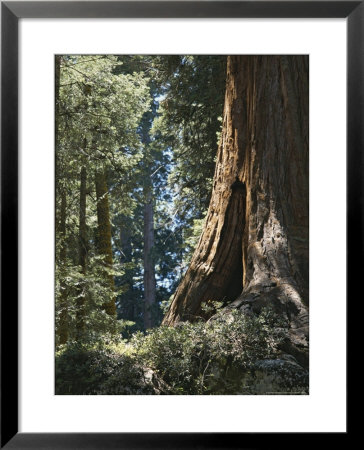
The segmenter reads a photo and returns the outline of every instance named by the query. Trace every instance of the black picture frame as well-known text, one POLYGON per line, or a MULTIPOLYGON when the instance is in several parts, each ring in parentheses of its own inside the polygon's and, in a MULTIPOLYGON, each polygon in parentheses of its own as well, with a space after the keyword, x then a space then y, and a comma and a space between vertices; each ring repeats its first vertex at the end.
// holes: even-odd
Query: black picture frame
MULTIPOLYGON (((145 448, 160 449, 203 449, 252 448, 271 447, 272 441, 279 436, 280 447, 285 447, 292 438, 292 434, 250 433, 24 433, 18 433, 18 251, 18 22, 20 18, 235 18, 347 18, 347 190, 347 301, 355 293, 363 273, 363 260, 360 256, 363 249, 363 198, 364 85, 364 1, 167 1, 114 1, 28 2, 1 2, 1 448, 12 449, 140 449, 145 448)), ((311 433, 305 433, 299 438, 298 446, 307 445, 311 433)), ((338 433, 335 439, 348 438, 347 433, 338 433)), ((320 436, 316 434, 316 444, 320 436)))

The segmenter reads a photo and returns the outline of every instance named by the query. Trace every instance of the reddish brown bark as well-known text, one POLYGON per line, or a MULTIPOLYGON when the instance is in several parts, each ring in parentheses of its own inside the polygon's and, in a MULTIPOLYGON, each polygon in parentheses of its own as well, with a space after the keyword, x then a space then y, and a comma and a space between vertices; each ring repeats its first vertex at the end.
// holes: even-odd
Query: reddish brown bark
POLYGON ((232 302, 235 307, 258 312, 262 306, 270 305, 290 321, 291 342, 302 349, 307 349, 308 324, 308 56, 230 56, 228 60, 226 89, 222 137, 218 152, 211 199, 205 227, 186 274, 175 294, 170 308, 164 319, 163 324, 172 325, 179 321, 193 319, 200 315, 202 302, 213 300, 232 302), (246 186, 232 186, 236 177, 246 186))

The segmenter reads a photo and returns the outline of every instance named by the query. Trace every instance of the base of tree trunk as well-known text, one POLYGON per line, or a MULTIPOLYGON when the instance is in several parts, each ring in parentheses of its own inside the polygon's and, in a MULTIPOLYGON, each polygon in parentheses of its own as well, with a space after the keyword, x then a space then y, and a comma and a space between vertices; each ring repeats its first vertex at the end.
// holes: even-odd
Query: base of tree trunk
POLYGON ((259 314, 262 308, 269 307, 289 325, 289 334, 285 350, 307 367, 308 363, 308 280, 309 234, 308 143, 308 56, 228 56, 225 101, 221 139, 217 156, 212 195, 204 229, 190 265, 174 296, 170 308, 163 321, 165 325, 174 325, 180 321, 197 319, 201 314, 201 307, 204 302, 217 301, 229 304, 247 314, 259 314))

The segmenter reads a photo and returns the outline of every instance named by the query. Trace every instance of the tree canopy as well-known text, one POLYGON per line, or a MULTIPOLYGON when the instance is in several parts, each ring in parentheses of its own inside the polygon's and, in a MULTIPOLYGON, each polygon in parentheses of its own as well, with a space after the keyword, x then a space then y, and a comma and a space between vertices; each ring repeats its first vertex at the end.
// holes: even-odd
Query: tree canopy
POLYGON ((58 335, 66 333, 58 343, 65 343, 68 339, 95 338, 98 334, 119 329, 145 329, 145 315, 149 313, 151 323, 160 324, 165 307, 185 270, 199 235, 209 199, 222 111, 225 77, 225 56, 169 56, 62 55, 56 57, 56 223, 57 269, 56 273, 57 323, 58 335), (151 245, 147 252, 146 214, 147 204, 151 213, 151 245), (147 270, 153 271, 149 282, 151 292, 145 292, 147 270), (109 315, 116 305, 117 322, 109 315), (144 305, 148 299, 152 302, 147 312, 144 305))

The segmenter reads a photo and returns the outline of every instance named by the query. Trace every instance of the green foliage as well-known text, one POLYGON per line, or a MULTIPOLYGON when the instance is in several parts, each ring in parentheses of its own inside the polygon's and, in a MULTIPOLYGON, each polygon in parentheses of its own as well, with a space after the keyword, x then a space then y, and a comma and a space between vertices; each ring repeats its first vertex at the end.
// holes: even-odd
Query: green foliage
POLYGON ((154 63, 159 78, 165 89, 158 113, 153 123, 152 132, 156 140, 165 144, 171 155, 171 168, 168 175, 168 186, 172 197, 173 237, 179 237, 176 241, 179 265, 176 269, 176 274, 179 279, 184 273, 193 253, 210 200, 213 176, 218 145, 218 135, 221 129, 221 121, 218 117, 222 116, 225 87, 226 65, 226 56, 185 55, 156 58, 154 63))
POLYGON ((153 392, 150 387, 144 383, 144 373, 141 367, 136 363, 135 358, 125 354, 116 353, 106 347, 92 348, 75 344, 69 346, 57 354, 56 359, 56 394, 61 395, 116 395, 139 394, 149 394, 153 392))
POLYGON ((148 333, 146 337, 136 336, 132 342, 138 352, 143 358, 169 386, 169 394, 220 394, 235 393, 240 386, 242 373, 248 371, 257 360, 274 357, 279 343, 284 337, 284 331, 278 334, 272 326, 272 317, 269 312, 258 316, 248 317, 235 310, 228 313, 222 312, 206 323, 202 321, 195 323, 181 323, 176 328, 160 327, 148 333))
MULTIPOLYGON (((56 296, 56 330, 59 326, 63 311, 66 314, 69 337, 70 341, 95 342, 103 335, 108 332, 119 333, 125 331, 125 321, 117 321, 106 313, 103 307, 106 298, 110 298, 115 293, 110 289, 110 285, 104 277, 105 268, 100 262, 103 258, 96 255, 93 257, 90 253, 88 271, 85 275, 80 271, 79 266, 74 266, 70 260, 65 268, 60 262, 56 274, 55 292, 56 296), (84 326, 83 330, 77 330, 77 316, 81 300, 85 311, 84 326), (65 305, 59 301, 63 290, 66 291, 67 304, 65 305)), ((111 273, 120 275, 121 271, 116 271, 118 265, 114 265, 113 269, 111 273)), ((56 339, 56 345, 60 344, 56 339)))
MULTIPOLYGON (((143 260, 146 230, 153 229, 154 246, 148 255, 156 273, 156 303, 152 311, 155 324, 159 324, 188 265, 202 232, 210 198, 217 146, 221 128, 225 82, 226 56, 143 56, 62 55, 57 60, 61 64, 56 90, 56 393, 89 395, 140 394, 224 394, 251 393, 248 379, 267 367, 274 373, 286 373, 280 388, 291 390, 295 385, 296 367, 278 359, 280 345, 287 336, 287 324, 267 308, 258 316, 247 316, 236 310, 221 310, 222 302, 209 302, 202 307, 203 314, 211 320, 177 324, 176 328, 158 327, 143 334, 144 326, 143 316, 145 295, 143 281, 146 265, 143 260), (95 192, 95 173, 102 173, 105 179, 103 194, 106 223, 110 220, 107 241, 112 247, 112 256, 100 255, 100 236, 97 212, 101 196, 95 192), (117 320, 105 311, 105 305, 116 298, 117 320), (144 217, 144 204, 153 205, 153 219, 147 224, 144 217)), ((297 380, 305 390, 307 383, 307 375, 303 369, 297 380)))
POLYGON ((96 393, 110 394, 145 393, 143 389, 147 390, 156 389, 156 383, 143 382, 143 377, 148 370, 152 371, 158 383, 158 389, 164 394, 225 394, 248 393, 249 387, 244 384, 245 377, 253 371, 259 361, 275 359, 278 354, 278 348, 287 335, 287 326, 271 310, 266 309, 258 316, 247 316, 236 310, 228 311, 222 310, 207 322, 181 323, 175 327, 157 327, 146 334, 136 333, 128 343, 112 340, 105 341, 95 349, 75 346, 68 347, 57 356, 56 372, 57 392, 74 394, 81 393, 89 394, 96 393), (73 373, 72 366, 77 366, 77 371, 73 373))
POLYGON ((225 57, 219 56, 118 56, 122 64, 115 69, 119 74, 145 73, 149 78, 148 84, 152 100, 150 110, 144 113, 138 128, 144 155, 133 172, 135 184, 131 189, 129 196, 136 200, 134 209, 127 215, 120 212, 118 203, 113 214, 115 255, 124 266, 128 264, 124 276, 116 278, 116 284, 128 287, 118 298, 119 316, 133 320, 136 324, 135 329, 143 329, 143 304, 144 300, 143 281, 143 205, 147 194, 152 195, 154 211, 154 233, 155 243, 152 255, 156 272, 156 306, 152 312, 156 323, 160 323, 163 309, 157 306, 163 305, 175 290, 187 267, 196 243, 199 238, 210 195, 212 175, 217 147, 217 132, 221 126, 218 117, 222 112, 225 77, 225 57))
MULTIPOLYGON (((123 331, 123 337, 129 336, 131 332, 144 329, 143 317, 144 307, 143 265, 144 227, 143 207, 148 196, 153 201, 154 217, 154 247, 151 254, 156 273, 156 302, 152 311, 155 324, 162 320, 162 310, 159 306, 170 298, 186 268, 200 234, 210 194, 212 176, 217 145, 216 133, 220 130, 225 77, 225 56, 164 56, 62 55, 56 58, 60 69, 56 81, 56 330, 62 329, 66 318, 69 341, 80 339, 92 342, 104 333, 118 328, 104 313, 101 307, 116 295, 109 282, 112 274, 117 290, 116 300, 118 319, 134 321, 134 325, 123 331), (97 201, 94 182, 95 173, 102 168, 106 172, 112 236, 113 267, 109 269, 98 253, 97 201), (86 230, 82 232, 87 261, 80 263, 80 168, 85 168, 86 184, 86 214, 86 230), (83 307, 86 318, 83 331, 77 330, 77 318, 83 307)), ((57 346, 61 336, 57 333, 57 346)))
MULTIPOLYGON (((107 331, 119 333, 119 325, 105 313, 103 306, 112 298, 125 290, 125 286, 119 286, 116 293, 110 283, 110 277, 123 277, 126 271, 117 260, 112 267, 108 267, 103 255, 98 254, 98 234, 97 205, 94 181, 95 174, 101 167, 109 174, 108 194, 110 202, 118 204, 118 214, 131 215, 136 206, 134 200, 129 196, 132 176, 142 158, 142 148, 138 132, 139 120, 150 107, 148 80, 143 73, 116 74, 121 63, 115 56, 86 55, 64 55, 59 58, 60 68, 59 86, 56 95, 57 106, 56 181, 56 323, 57 330, 62 320, 67 320, 68 340, 92 342, 107 331), (80 241, 79 221, 80 211, 80 169, 82 165, 86 170, 87 179, 86 194, 86 239, 83 244, 86 254, 86 267, 80 267, 79 257, 80 241), (61 215, 65 216, 65 232, 60 232, 61 215), (62 198, 66 198, 67 210, 62 212, 62 198), (84 317, 82 330, 78 325, 80 313, 84 317)), ((57 346, 59 337, 57 333, 57 346)))
POLYGON ((202 213, 202 218, 198 219, 193 219, 191 226, 183 230, 183 243, 185 250, 182 263, 183 271, 187 269, 195 249, 201 236, 204 227, 205 221, 205 217, 207 210, 202 213))
POLYGON ((222 125, 218 117, 222 115, 225 86, 226 56, 188 56, 172 56, 159 61, 157 65, 163 72, 166 86, 165 97, 161 104, 161 108, 158 119, 154 121, 153 128, 154 133, 172 149, 174 166, 170 176, 170 183, 178 193, 178 205, 181 217, 187 214, 191 207, 194 212, 202 212, 207 208, 209 200, 218 142, 217 135, 222 125))
MULTIPOLYGON (((129 156, 128 152, 116 152, 117 148, 129 148, 133 154, 139 147, 139 142, 136 132, 140 118, 149 107, 147 81, 142 74, 135 73, 131 75, 118 75, 114 73, 120 63, 115 56, 74 56, 63 56, 61 64, 59 126, 61 132, 60 143, 66 146, 68 144, 62 140, 65 135, 81 146, 84 139, 86 139, 87 147, 84 152, 91 161, 96 162, 105 158, 112 166, 121 168, 128 164, 129 156)), ((74 148, 72 152, 80 152, 80 148, 74 148)))

